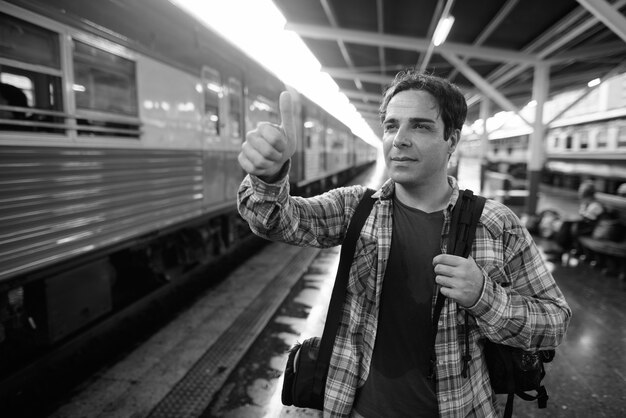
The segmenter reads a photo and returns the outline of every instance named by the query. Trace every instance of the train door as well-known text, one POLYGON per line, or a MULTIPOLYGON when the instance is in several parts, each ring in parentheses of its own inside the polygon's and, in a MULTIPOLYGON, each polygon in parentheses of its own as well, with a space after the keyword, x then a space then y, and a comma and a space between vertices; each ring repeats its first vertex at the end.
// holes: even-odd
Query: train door
POLYGON ((242 180, 243 180, 244 174, 238 162, 237 158, 240 151, 244 136, 244 114, 243 85, 239 78, 229 77, 227 86, 228 120, 228 150, 226 151, 227 175, 225 194, 227 199, 236 199, 237 191, 242 180))
POLYGON ((227 118, 224 103, 224 88, 218 71, 206 66, 202 68, 202 89, 204 97, 204 113, 202 123, 203 149, 204 156, 203 163, 203 178, 205 194, 204 199, 205 206, 210 206, 226 201, 225 188, 227 173, 227 165, 225 139, 225 126, 224 122, 227 118))
POLYGON ((356 143, 357 139, 354 134, 350 132, 347 139, 348 143, 348 157, 347 155, 348 162, 348 166, 351 167, 356 167, 357 165, 357 154, 356 143))
POLYGON ((626 121, 621 122, 623 123, 617 125, 616 131, 615 144, 618 151, 626 150, 626 121))
POLYGON ((338 135, 339 143, 335 145, 333 153, 336 155, 338 154, 339 156, 338 166, 339 170, 346 170, 349 166, 349 140, 350 136, 348 132, 344 128, 339 131, 338 135))
POLYGON ((324 168, 324 155, 323 140, 324 128, 318 114, 309 107, 307 107, 307 113, 305 117, 304 128, 304 180, 312 180, 322 175, 324 168))
POLYGON ((341 169, 342 165, 343 150, 344 144, 341 134, 341 127, 334 123, 329 119, 326 131, 326 150, 325 154, 326 158, 326 171, 329 173, 335 173, 341 169))

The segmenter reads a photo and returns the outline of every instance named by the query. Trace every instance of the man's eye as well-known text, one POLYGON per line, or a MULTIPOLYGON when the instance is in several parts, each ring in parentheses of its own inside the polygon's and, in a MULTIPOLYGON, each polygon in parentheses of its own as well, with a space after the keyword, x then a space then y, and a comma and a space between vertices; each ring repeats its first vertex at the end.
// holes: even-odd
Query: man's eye
POLYGON ((418 122, 413 124, 413 129, 425 129, 430 130, 430 125, 418 122))
POLYGON ((395 130, 397 126, 394 124, 387 124, 385 125, 384 126, 384 131, 386 132, 395 130))

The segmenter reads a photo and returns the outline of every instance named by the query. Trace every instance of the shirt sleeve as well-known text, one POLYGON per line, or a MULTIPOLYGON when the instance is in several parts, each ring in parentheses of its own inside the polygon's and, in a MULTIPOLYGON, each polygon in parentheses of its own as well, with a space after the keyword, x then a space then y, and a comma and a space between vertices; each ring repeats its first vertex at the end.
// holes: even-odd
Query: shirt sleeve
POLYGON ((289 177, 283 177, 275 183, 266 183, 257 177, 248 175, 243 181, 239 188, 237 201, 239 213, 247 222, 254 234, 273 241, 279 241, 295 245, 325 248, 340 245, 343 240, 348 224, 365 189, 361 186, 338 188, 317 196, 309 198, 290 196, 289 177))
POLYGON ((560 344, 566 332, 571 316, 571 310, 555 281, 528 231, 514 217, 510 217, 497 241, 491 245, 502 248, 502 266, 482 266, 484 281, 483 291, 478 301, 468 309, 476 319, 482 334, 492 341, 529 350, 553 348, 560 344))

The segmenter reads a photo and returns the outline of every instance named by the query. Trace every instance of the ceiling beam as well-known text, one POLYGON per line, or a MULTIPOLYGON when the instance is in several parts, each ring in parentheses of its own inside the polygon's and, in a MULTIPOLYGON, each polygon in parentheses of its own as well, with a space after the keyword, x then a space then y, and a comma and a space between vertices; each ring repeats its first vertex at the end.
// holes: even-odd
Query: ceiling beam
MULTIPOLYGON (((323 9, 329 21, 334 28, 340 27, 337 20, 331 6, 327 0, 320 0, 323 9)), ((337 42, 338 46, 346 64, 349 68, 354 69, 354 64, 343 41, 339 39, 337 42)), ((354 83, 358 89, 363 89, 362 83, 358 78, 354 78, 354 83)))
MULTIPOLYGON (((575 9, 525 47, 524 46, 523 51, 529 53, 539 51, 537 52, 540 57, 544 58, 577 37, 583 34, 594 26, 598 24, 598 20, 592 17, 584 18, 587 14, 583 6, 575 9)), ((504 64, 490 74, 487 79, 494 87, 498 87, 522 73, 530 67, 526 64, 504 64)), ((482 95, 471 96, 467 101, 469 107, 480 101, 482 95)), ((626 4, 626 0, 617 0, 613 7, 620 8, 626 4)), ((551 87, 555 85, 552 81, 551 87)))
POLYGON ((380 102, 382 97, 382 92, 381 94, 371 93, 361 92, 363 91, 348 90, 342 89, 344 90, 340 90, 349 98, 352 98, 371 101, 376 102, 380 102))
MULTIPOLYGON (((581 6, 570 13, 535 39, 529 44, 523 48, 523 51, 528 53, 535 52, 539 49, 540 56, 545 57, 567 43, 586 30, 597 24, 596 19, 589 19, 581 23, 580 20, 587 14, 581 6)), ((520 65, 516 67, 514 64, 503 64, 486 78, 491 82, 497 87, 528 69, 529 65, 520 65)))
POLYGON ((358 111, 364 111, 376 114, 378 114, 379 108, 379 106, 374 104, 368 104, 364 103, 352 102, 352 103, 358 111))
MULTIPOLYGON (((540 57, 544 58, 577 37, 583 34, 599 23, 596 18, 590 17, 581 21, 587 14, 583 6, 575 9, 533 41, 522 50, 525 52, 530 53, 540 49, 537 53, 540 57)), ((501 66, 486 78, 494 87, 498 87, 525 71, 530 66, 522 64, 518 66, 505 64, 501 66)), ((626 5, 626 0, 619 0, 615 2, 614 7, 618 9, 626 5)), ((477 102, 480 98, 473 97, 468 102, 477 102)))
MULTIPOLYGON (((392 48, 415 51, 427 51, 430 41, 424 39, 397 35, 381 34, 375 32, 334 28, 325 26, 302 24, 287 23, 284 29, 293 31, 302 37, 316 39, 337 41, 339 39, 348 42, 365 45, 382 46, 392 48)), ((444 52, 496 62, 507 62, 524 63, 531 66, 542 61, 536 54, 523 53, 504 49, 486 47, 481 47, 457 43, 447 42, 437 48, 438 53, 444 52)))
POLYGON ((578 2, 616 34, 626 43, 626 19, 620 12, 618 7, 615 7, 603 0, 577 0, 578 2))
POLYGON ((366 119, 376 121, 379 123, 380 123, 380 116, 378 112, 374 112, 363 110, 358 112, 364 117, 362 118, 366 119))
MULTIPOLYGON (((384 29, 384 15, 383 0, 376 0, 377 16, 377 29, 378 33, 383 33, 384 29)), ((378 50, 380 69, 380 73, 383 74, 385 73, 386 63, 385 52, 383 47, 379 45, 378 50)))
MULTIPOLYGON (((526 46, 522 51, 529 52, 533 52, 543 46, 539 52, 540 56, 545 57, 570 41, 583 32, 597 24, 596 20, 591 18, 581 23, 580 19, 586 14, 583 8, 577 8, 572 12, 526 46), (544 46, 547 42, 548 46, 544 46), (551 43, 548 42, 552 39, 551 43)), ((516 66, 512 64, 504 64, 489 75, 487 79, 494 87, 498 87, 527 70, 530 66, 524 64, 516 66)), ((468 106, 480 101, 480 97, 475 96, 468 99, 468 106)))
POLYGON ((349 69, 345 69, 327 68, 323 67, 321 71, 326 72, 333 78, 340 79, 346 79, 350 80, 357 77, 361 80, 366 82, 382 84, 385 85, 390 83, 393 81, 393 77, 383 75, 367 73, 361 73, 350 71, 349 69))
MULTIPOLYGON (((476 46, 482 45, 487 38, 496 30, 513 9, 519 0, 508 0, 500 9, 494 17, 481 32, 475 40, 474 39, 473 45, 476 46)), ((453 70, 448 77, 449 80, 453 80, 459 70, 453 70)), ((464 57, 462 62, 467 62, 468 58, 464 57)))
POLYGON ((625 47, 623 41, 615 41, 598 45, 594 45, 576 48, 559 54, 551 58, 551 62, 561 62, 583 60, 587 60, 595 58, 606 57, 617 54, 623 54, 625 47))
POLYGON ((433 40, 433 35, 437 26, 439 21, 448 14, 455 0, 447 0, 444 10, 444 0, 439 0, 437 4, 436 8, 431 18, 430 25, 427 32, 426 38, 430 40, 429 46, 425 54, 420 54, 417 62, 415 66, 420 68, 420 72, 424 72, 431 58, 434 47, 433 40))
POLYGON ((550 43, 537 52, 540 57, 545 58, 578 37, 584 34, 598 24, 597 19, 589 18, 581 22, 579 21, 574 24, 570 23, 573 21, 566 21, 563 26, 557 24, 556 27, 561 27, 562 31, 556 35, 556 38, 550 43), (571 26, 573 27, 562 27, 567 25, 571 26))
MULTIPOLYGON (((557 90, 564 90, 566 87, 574 85, 586 85, 588 81, 598 77, 604 78, 607 76, 601 74, 598 69, 593 69, 583 73, 571 74, 567 74, 556 76, 553 75, 550 80, 550 89, 552 94, 557 90)), ((498 89, 499 92, 509 97, 522 95, 531 91, 532 87, 532 79, 513 85, 498 89)), ((471 97, 466 97, 467 99, 468 106, 471 106, 479 102, 486 95, 478 91, 471 91, 471 97)))
POLYGON ((476 72, 459 58, 453 54, 447 53, 442 53, 442 56, 456 67, 464 76, 478 87, 484 94, 495 102, 505 110, 515 112, 526 123, 531 126, 531 124, 520 115, 516 106, 512 103, 502 94, 488 82, 484 79, 476 72))

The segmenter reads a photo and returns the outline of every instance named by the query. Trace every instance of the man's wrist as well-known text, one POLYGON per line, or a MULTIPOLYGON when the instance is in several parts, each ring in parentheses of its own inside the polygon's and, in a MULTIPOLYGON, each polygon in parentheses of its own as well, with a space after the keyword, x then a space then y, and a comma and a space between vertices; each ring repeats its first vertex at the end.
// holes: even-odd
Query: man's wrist
POLYGON ((266 176, 257 176, 260 180, 264 182, 264 183, 271 184, 275 183, 283 179, 288 174, 289 166, 289 160, 287 160, 281 167, 281 169, 276 173, 272 175, 266 176))

